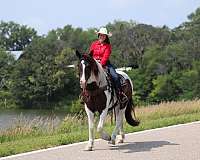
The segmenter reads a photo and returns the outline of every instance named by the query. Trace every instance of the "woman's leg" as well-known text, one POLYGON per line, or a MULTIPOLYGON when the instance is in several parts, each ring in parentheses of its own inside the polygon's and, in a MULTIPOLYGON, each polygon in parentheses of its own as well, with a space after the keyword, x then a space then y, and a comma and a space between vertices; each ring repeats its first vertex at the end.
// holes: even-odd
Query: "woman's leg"
POLYGON ((110 64, 107 65, 110 73, 115 84, 116 91, 121 103, 122 104, 126 103, 128 99, 126 95, 123 93, 122 86, 121 86, 119 77, 116 71, 112 65, 110 64))
POLYGON ((107 66, 111 75, 115 85, 116 90, 121 90, 121 86, 118 74, 117 73, 113 66, 110 64, 107 65, 107 66))

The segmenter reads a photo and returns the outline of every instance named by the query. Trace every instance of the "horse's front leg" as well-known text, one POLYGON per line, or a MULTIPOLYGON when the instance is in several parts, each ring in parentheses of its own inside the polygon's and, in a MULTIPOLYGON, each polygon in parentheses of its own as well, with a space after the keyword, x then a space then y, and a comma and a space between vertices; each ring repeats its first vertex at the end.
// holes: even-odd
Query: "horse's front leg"
POLYGON ((100 133, 102 139, 107 140, 105 141, 110 141, 111 138, 110 135, 103 130, 103 125, 106 118, 108 112, 108 108, 104 109, 100 115, 100 119, 97 127, 97 132, 100 133))
POLYGON ((88 122, 89 136, 89 140, 87 145, 85 149, 85 150, 90 151, 92 151, 94 146, 94 113, 89 110, 86 104, 85 106, 85 110, 87 114, 88 118, 88 122))

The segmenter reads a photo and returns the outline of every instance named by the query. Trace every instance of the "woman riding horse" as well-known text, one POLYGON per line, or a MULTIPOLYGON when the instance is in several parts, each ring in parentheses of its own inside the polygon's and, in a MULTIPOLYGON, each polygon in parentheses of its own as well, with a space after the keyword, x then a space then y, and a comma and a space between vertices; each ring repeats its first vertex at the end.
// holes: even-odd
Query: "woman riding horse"
POLYGON ((89 139, 88 144, 85 149, 89 151, 93 150, 94 144, 94 118, 95 112, 99 112, 99 120, 97 130, 100 134, 102 139, 109 141, 111 144, 115 144, 116 137, 119 133, 120 137, 120 142, 123 142, 124 138, 123 125, 123 116, 125 115, 126 120, 130 126, 135 126, 139 125, 139 121, 137 121, 136 117, 132 115, 132 110, 134 114, 135 113, 132 99, 133 87, 131 80, 127 74, 123 72, 117 73, 113 67, 109 62, 109 57, 111 53, 111 46, 109 40, 110 33, 108 33, 106 28, 102 28, 97 32, 99 39, 93 42, 90 48, 90 54, 82 54, 76 50, 76 54, 80 60, 78 65, 80 82, 80 86, 82 89, 82 96, 85 106, 85 110, 87 114, 88 118, 89 130, 89 139), (104 131, 103 127, 108 111, 114 108, 115 109, 116 119, 116 124, 111 136, 104 131), (109 68, 109 71, 113 78, 117 86, 118 92, 120 91, 121 96, 125 97, 127 103, 119 103, 119 97, 115 91, 110 84, 110 79, 105 71, 105 67, 109 68), (121 86, 119 78, 118 73, 123 77, 123 86, 121 86), (121 94, 124 93, 124 96, 121 94))
POLYGON ((110 37, 113 35, 110 32, 108 33, 107 29, 102 27, 96 34, 98 35, 98 40, 95 41, 91 44, 90 49, 90 55, 95 59, 98 61, 99 61, 103 68, 107 69, 111 76, 113 81, 114 81, 114 85, 118 95, 120 102, 120 103, 124 103, 128 100, 125 94, 123 93, 122 88, 121 86, 119 77, 114 68, 112 64, 110 63, 109 58, 111 54, 112 49, 111 46, 109 38, 110 37))

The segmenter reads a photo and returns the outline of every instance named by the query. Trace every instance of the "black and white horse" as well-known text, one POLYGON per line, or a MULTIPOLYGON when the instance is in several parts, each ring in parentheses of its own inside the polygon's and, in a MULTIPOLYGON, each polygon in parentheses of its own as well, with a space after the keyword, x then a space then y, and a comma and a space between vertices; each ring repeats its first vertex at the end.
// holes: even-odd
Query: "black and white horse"
POLYGON ((132 116, 132 111, 134 111, 132 100, 133 85, 130 79, 126 73, 122 72, 117 72, 122 76, 124 80, 123 86, 123 90, 126 95, 128 99, 127 103, 123 105, 120 105, 117 94, 112 88, 111 83, 106 72, 102 67, 100 63, 87 54, 81 54, 77 50, 76 53, 80 61, 78 67, 79 71, 80 85, 82 89, 82 95, 85 106, 85 110, 87 114, 88 118, 89 130, 89 141, 87 147, 86 145, 86 150, 90 151, 93 150, 94 144, 94 113, 99 111, 100 117, 99 122, 96 131, 100 133, 102 139, 109 141, 111 144, 115 144, 116 137, 119 133, 119 142, 123 142, 125 137, 123 130, 123 119, 124 113, 127 122, 132 126, 136 126, 139 125, 139 121, 137 121, 134 113, 134 119, 132 116), (115 108, 116 120, 116 125, 112 133, 111 138, 103 129, 104 121, 105 121, 107 114, 109 110, 115 108))

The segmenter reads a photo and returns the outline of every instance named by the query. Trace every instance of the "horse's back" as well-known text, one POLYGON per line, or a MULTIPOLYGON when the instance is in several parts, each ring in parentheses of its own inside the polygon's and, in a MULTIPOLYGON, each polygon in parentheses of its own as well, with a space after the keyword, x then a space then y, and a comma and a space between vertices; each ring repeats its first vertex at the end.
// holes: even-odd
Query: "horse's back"
POLYGON ((116 72, 120 75, 126 80, 128 80, 131 86, 132 90, 133 93, 133 85, 131 80, 129 76, 124 72, 120 70, 116 70, 116 72))
POLYGON ((130 78, 125 72, 118 70, 115 71, 122 76, 122 77, 126 79, 130 79, 130 78))

